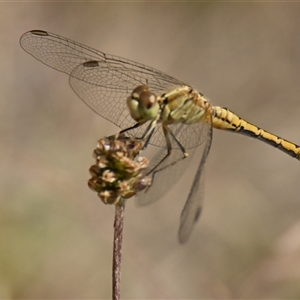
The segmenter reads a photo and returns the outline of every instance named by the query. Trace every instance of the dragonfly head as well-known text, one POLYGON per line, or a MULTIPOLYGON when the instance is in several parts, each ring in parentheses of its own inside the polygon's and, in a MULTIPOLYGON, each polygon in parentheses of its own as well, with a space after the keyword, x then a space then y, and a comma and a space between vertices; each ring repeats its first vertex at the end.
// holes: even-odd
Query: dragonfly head
POLYGON ((147 121, 152 120, 157 117, 160 109, 160 106, 158 102, 157 97, 154 93, 150 91, 147 85, 142 85, 135 88, 131 94, 127 99, 127 105, 130 111, 131 116, 136 122, 142 121, 146 122, 147 121))

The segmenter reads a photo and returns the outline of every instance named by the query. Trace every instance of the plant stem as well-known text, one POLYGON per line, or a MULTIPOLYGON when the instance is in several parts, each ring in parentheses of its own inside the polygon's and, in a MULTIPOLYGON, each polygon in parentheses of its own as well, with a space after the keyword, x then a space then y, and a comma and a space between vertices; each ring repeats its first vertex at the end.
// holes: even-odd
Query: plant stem
POLYGON ((119 203, 115 205, 115 212, 114 229, 114 233, 113 256, 113 290, 112 299, 115 300, 119 300, 120 298, 121 273, 121 264, 122 248, 123 232, 124 216, 125 206, 125 202, 124 200, 119 203))

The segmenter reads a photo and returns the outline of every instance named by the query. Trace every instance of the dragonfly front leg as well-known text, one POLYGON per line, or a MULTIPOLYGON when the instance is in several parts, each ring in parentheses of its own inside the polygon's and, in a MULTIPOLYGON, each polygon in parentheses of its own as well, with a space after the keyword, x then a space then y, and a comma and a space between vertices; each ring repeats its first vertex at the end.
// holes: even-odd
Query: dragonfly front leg
MULTIPOLYGON (((152 121, 151 121, 144 133, 141 137, 134 137, 134 139, 142 141, 144 141, 144 145, 142 149, 142 150, 146 149, 153 135, 157 124, 157 120, 156 119, 152 121)), ((128 128, 122 130, 116 134, 111 136, 113 138, 118 138, 119 135, 121 135, 126 132, 137 128, 145 124, 148 121, 144 121, 142 122, 138 122, 134 125, 128 128)))
MULTIPOLYGON (((132 126, 122 130, 115 134, 108 137, 110 139, 118 139, 120 135, 121 136, 128 131, 135 129, 143 125, 146 122, 139 122, 137 123, 132 126)), ((141 138, 139 138, 135 137, 136 140, 143 140, 142 136, 141 138)))
MULTIPOLYGON (((117 136, 133 129, 135 129, 143 125, 145 122, 138 122, 132 126, 122 130, 118 133, 114 136, 117 136)), ((136 138, 139 139, 141 138, 136 138)))

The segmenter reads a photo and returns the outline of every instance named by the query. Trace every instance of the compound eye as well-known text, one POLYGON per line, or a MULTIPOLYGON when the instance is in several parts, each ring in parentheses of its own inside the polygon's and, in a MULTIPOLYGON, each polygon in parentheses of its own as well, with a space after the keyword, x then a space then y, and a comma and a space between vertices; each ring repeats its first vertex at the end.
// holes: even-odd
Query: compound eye
POLYGON ((139 102, 140 97, 143 92, 149 91, 149 89, 147 85, 141 85, 137 87, 132 91, 131 97, 133 97, 131 98, 138 100, 139 102))
POLYGON ((147 109, 151 109, 157 102, 156 95, 152 92, 148 91, 144 91, 140 94, 139 101, 139 106, 144 108, 147 109))
POLYGON ((150 92, 147 85, 142 85, 135 88, 131 94, 131 96, 127 98, 127 105, 130 111, 131 117, 138 122, 145 122, 152 119, 156 118, 159 112, 160 107, 159 105, 157 96, 152 92, 150 92))

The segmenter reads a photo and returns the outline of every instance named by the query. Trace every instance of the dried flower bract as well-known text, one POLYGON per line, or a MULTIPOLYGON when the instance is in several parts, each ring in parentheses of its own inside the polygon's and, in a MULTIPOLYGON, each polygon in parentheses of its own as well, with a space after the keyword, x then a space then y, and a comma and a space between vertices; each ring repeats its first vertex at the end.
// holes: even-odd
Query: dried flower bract
POLYGON ((142 141, 127 137, 121 134, 118 138, 112 137, 100 139, 98 142, 97 147, 94 151, 93 155, 96 160, 96 164, 92 165, 89 170, 92 177, 88 182, 89 187, 94 191, 98 193, 98 195, 105 204, 118 204, 123 199, 127 199, 133 196, 140 191, 151 185, 151 180, 143 175, 142 171, 148 166, 149 162, 148 158, 138 156, 143 145, 142 141))

